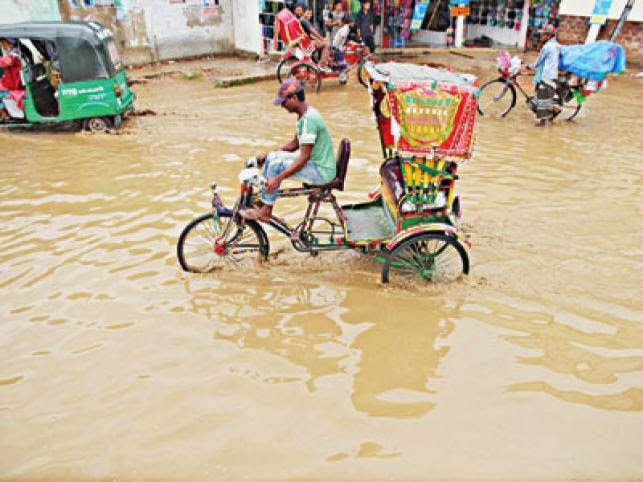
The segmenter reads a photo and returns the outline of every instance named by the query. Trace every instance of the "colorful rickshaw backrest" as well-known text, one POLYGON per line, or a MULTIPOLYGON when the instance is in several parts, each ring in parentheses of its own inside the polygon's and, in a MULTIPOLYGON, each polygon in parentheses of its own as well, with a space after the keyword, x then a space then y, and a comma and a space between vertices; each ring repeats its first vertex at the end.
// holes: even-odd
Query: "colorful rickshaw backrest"
POLYGON ((457 164, 472 157, 476 114, 476 99, 477 81, 475 77, 456 74, 447 70, 409 64, 391 62, 380 64, 366 63, 372 97, 372 104, 380 135, 385 162, 381 169, 383 202, 394 223, 407 228, 409 223, 421 223, 445 218, 453 208, 457 164))
POLYGON ((397 155, 401 157, 447 158, 457 162, 470 158, 473 150, 474 132, 476 116, 476 79, 472 76, 459 75, 447 70, 418 65, 390 62, 381 64, 367 64, 366 68, 371 79, 371 85, 376 109, 378 126, 381 136, 385 157, 389 158, 397 155))

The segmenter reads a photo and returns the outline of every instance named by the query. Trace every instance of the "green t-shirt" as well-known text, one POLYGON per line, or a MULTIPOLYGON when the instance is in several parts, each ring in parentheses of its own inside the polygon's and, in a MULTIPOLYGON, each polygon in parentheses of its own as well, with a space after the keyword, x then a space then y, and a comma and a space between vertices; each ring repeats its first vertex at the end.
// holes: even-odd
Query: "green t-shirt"
POLYGON ((361 9, 361 1, 359 0, 349 0, 350 2, 350 10, 351 16, 354 20, 361 9))
POLYGON ((310 159, 315 165, 326 182, 332 181, 336 175, 336 161, 333 147, 331 139, 324 121, 319 112, 315 109, 309 106, 306 112, 297 122, 296 133, 299 145, 313 145, 310 159))

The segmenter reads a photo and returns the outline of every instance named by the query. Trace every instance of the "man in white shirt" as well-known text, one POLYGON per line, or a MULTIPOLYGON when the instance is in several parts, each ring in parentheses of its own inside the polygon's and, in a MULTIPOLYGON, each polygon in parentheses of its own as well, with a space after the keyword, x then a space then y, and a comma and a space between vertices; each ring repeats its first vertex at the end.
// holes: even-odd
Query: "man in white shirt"
POLYGON ((338 22, 339 29, 337 31, 332 41, 332 46, 340 51, 343 51, 347 39, 350 31, 350 27, 343 17, 338 22))

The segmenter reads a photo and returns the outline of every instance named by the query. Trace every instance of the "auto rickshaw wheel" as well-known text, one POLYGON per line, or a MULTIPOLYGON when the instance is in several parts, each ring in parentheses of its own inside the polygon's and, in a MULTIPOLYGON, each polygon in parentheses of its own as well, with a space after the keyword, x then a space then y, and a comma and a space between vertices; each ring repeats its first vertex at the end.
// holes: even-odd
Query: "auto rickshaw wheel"
POLYGON ((94 132, 103 132, 107 131, 113 127, 113 120, 108 117, 92 117, 84 120, 83 125, 83 129, 87 131, 94 132))

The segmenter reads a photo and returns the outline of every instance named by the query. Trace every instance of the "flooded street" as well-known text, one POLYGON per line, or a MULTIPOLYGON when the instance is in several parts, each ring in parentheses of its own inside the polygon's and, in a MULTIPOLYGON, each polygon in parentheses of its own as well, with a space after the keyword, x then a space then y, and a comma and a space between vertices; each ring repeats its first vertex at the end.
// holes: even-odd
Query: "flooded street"
MULTIPOLYGON (((0 199, 0 480, 509 480, 643 480, 643 215, 641 167, 643 109, 641 79, 618 77, 604 93, 591 96, 576 121, 538 129, 523 102, 503 120, 479 118, 476 157, 461 167, 457 190, 463 196, 465 229, 471 236, 471 275, 455 284, 400 290, 380 285, 380 265, 352 252, 325 253, 316 258, 294 251, 287 240, 270 231, 274 259, 249 271, 197 275, 181 272, 176 257, 176 239, 187 222, 210 209, 210 182, 217 181, 224 201, 231 204, 238 190, 237 174, 245 158, 282 146, 294 133, 295 117, 272 105, 277 81, 217 90, 207 80, 163 79, 136 86, 139 110, 151 109, 158 114, 130 118, 118 136, 72 133, 0 133, 2 150, 0 199)), ((352 155, 341 203, 362 202, 377 184, 381 153, 366 91, 355 81, 343 88, 330 79, 308 100, 323 114, 336 146, 342 136, 352 139, 352 155)), ((303 203, 282 198, 275 209, 293 223, 303 212, 303 203)), ((485 81, 495 74, 473 70, 485 81)))

